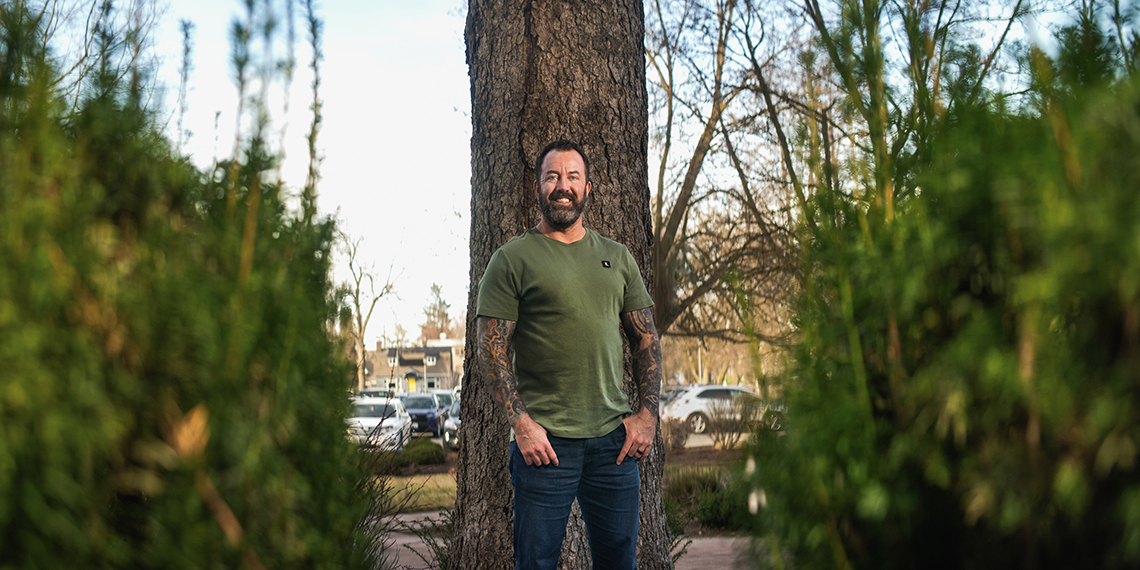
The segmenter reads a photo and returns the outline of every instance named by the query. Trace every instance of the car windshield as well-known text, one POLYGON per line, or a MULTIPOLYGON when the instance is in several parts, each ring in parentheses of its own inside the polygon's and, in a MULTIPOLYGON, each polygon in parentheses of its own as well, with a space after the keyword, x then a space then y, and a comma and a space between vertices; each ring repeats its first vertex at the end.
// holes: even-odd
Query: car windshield
POLYGON ((405 399, 405 406, 409 409, 416 409, 435 408, 434 401, 429 397, 409 397, 405 399))
POLYGON ((441 406, 447 407, 452 404, 452 398, 450 394, 437 394, 437 398, 441 406))
POLYGON ((460 401, 457 399, 451 407, 450 412, 451 416, 457 419, 460 417, 460 401))
POLYGON ((356 404, 356 417, 392 417, 395 413, 395 406, 388 404, 356 404))

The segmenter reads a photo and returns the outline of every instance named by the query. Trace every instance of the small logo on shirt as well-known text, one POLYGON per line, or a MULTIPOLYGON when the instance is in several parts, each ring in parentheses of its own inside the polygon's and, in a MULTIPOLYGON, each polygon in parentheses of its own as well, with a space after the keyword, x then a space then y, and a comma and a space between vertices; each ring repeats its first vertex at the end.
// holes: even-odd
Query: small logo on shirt
POLYGON ((604 260, 602 260, 602 266, 606 268, 610 268, 612 266, 611 265, 610 261, 604 260))

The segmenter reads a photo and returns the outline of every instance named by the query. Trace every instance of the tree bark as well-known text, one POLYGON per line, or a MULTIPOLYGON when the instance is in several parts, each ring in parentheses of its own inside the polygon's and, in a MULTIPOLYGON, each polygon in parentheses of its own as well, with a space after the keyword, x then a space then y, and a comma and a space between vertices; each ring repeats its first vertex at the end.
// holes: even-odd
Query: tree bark
MULTIPOLYGON (((652 235, 647 168, 648 125, 644 57, 644 14, 641 0, 470 0, 465 34, 472 96, 472 170, 471 283, 468 303, 467 355, 477 354, 475 326, 477 287, 492 253, 507 240, 537 223, 539 216, 533 185, 533 159, 546 142, 564 138, 580 142, 589 157, 593 199, 586 213, 585 225, 629 247, 648 285, 651 281, 650 256, 652 235)), ((453 568, 504 569, 513 567, 511 483, 507 469, 509 425, 493 400, 491 388, 471 357, 466 359, 462 410, 464 429, 457 472, 458 494, 451 554, 453 568)), ((638 565, 644 570, 671 569, 670 542, 664 512, 661 484, 664 454, 659 434, 650 455, 641 462, 642 489, 638 565)), ((576 509, 569 526, 560 568, 585 569, 591 566, 584 527, 576 509)), ((627 349, 624 385, 635 411, 639 406, 627 349)))

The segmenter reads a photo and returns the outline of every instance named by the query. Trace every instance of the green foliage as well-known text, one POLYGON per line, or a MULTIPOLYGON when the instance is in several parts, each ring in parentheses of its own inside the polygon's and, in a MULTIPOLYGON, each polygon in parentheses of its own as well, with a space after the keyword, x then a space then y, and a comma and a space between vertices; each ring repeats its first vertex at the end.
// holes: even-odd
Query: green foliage
POLYGON ((433 442, 428 437, 413 437, 404 448, 396 452, 388 451, 365 452, 373 454, 375 458, 371 461, 372 468, 376 474, 387 475, 400 474, 403 470, 420 465, 438 465, 446 462, 446 453, 440 445, 433 442))
POLYGON ((750 527, 750 515, 748 511, 748 494, 751 487, 736 473, 726 475, 721 468, 687 468, 667 473, 663 485, 666 513, 674 535, 680 534, 689 520, 696 520, 705 527, 727 530, 742 530, 750 527))
POLYGON ((444 463, 446 460, 446 455, 442 447, 438 444, 432 442, 430 438, 424 437, 413 438, 405 448, 397 455, 402 457, 408 464, 431 465, 444 463))
POLYGON ((15 568, 99 567, 188 568, 241 566, 335 568, 370 566, 369 539, 359 528, 374 492, 343 434, 350 375, 341 346, 326 332, 330 314, 329 251, 334 229, 330 220, 300 220, 283 206, 283 189, 267 175, 275 159, 257 140, 245 141, 240 157, 204 174, 176 156, 143 106, 136 70, 101 71, 74 113, 64 114, 62 101, 49 88, 54 72, 36 46, 46 45, 41 22, 19 2, 0 5, 0 301, 0 515, 0 566, 15 568))
POLYGON ((1140 194, 1140 82, 1105 84, 1099 44, 1075 42, 1093 49, 1088 57, 1067 52, 1060 60, 1084 62, 1058 77, 1040 56, 1041 115, 1018 117, 981 105, 960 105, 946 122, 930 126, 928 158, 896 181, 901 196, 892 218, 850 196, 820 191, 809 206, 817 226, 805 230, 805 273, 796 324, 801 336, 787 394, 790 423, 786 436, 759 431, 751 445, 758 468, 752 482, 767 504, 755 525, 794 553, 801 568, 882 568, 1135 567, 1140 561, 1140 472, 1136 471, 1140 435, 1140 194))
POLYGON ((428 518, 402 523, 402 528, 416 536, 427 548, 427 553, 421 553, 409 544, 402 545, 415 554, 429 568, 436 570, 448 570, 450 566, 450 557, 451 543, 454 532, 454 511, 450 509, 440 509, 438 519, 428 518))

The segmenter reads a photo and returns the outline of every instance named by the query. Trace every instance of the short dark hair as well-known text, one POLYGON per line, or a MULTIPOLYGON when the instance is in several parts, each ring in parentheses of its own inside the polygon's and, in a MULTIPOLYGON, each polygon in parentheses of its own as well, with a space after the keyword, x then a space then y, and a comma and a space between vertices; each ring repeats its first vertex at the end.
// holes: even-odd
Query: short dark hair
POLYGON ((536 159, 534 166, 535 181, 540 182, 542 178, 542 166, 546 155, 552 151, 575 151, 581 156, 586 170, 585 175, 587 183, 590 181, 590 164, 586 154, 578 143, 567 140, 557 140, 546 145, 539 153, 536 159))

